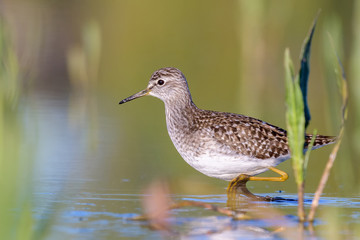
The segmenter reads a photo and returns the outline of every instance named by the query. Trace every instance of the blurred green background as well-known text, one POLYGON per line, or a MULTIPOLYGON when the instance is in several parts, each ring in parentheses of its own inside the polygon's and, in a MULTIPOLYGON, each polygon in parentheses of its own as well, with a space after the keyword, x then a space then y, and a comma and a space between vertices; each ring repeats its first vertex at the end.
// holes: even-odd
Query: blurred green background
MULTIPOLYGON (((297 68, 302 43, 318 10, 322 10, 313 40, 309 89, 309 104, 312 115, 309 132, 316 128, 321 135, 336 135, 340 124, 340 98, 337 91, 333 62, 328 60, 334 54, 329 42, 328 33, 332 36, 348 77, 350 89, 350 106, 345 138, 325 191, 335 196, 347 196, 359 194, 360 120, 360 28, 360 1, 353 0, 341 1, 330 0, 312 1, 253 1, 249 0, 229 1, 204 0, 166 1, 115 0, 91 1, 2 0, 0 4, 1 24, 1 61, 0 137, 2 190, 9 198, 5 206, 25 208, 25 212, 31 212, 31 207, 23 207, 35 194, 40 202, 44 199, 39 193, 94 191, 107 189, 129 194, 141 192, 149 181, 159 178, 168 179, 173 193, 194 194, 225 194, 226 182, 204 176, 185 163, 176 151, 167 135, 163 104, 158 99, 147 97, 119 107, 118 101, 146 87, 149 77, 158 68, 171 66, 179 68, 187 77, 194 101, 200 108, 238 113, 256 117, 285 129, 284 49, 289 46, 297 68)), ((331 149, 327 147, 312 153, 307 173, 306 192, 314 192, 331 149)), ((279 168, 290 173, 291 179, 284 183, 249 183, 251 191, 267 193, 282 190, 291 193, 297 192, 290 162, 286 161, 279 168)))

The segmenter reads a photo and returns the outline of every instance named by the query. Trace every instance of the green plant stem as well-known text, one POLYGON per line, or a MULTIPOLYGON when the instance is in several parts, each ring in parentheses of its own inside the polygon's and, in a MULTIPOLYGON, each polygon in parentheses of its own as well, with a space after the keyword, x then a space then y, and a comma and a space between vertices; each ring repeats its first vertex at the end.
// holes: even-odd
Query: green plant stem
POLYGON ((299 220, 300 222, 304 222, 306 219, 305 215, 304 202, 304 191, 305 183, 304 181, 300 184, 298 184, 298 214, 299 220))
POLYGON ((338 140, 333 149, 330 155, 322 176, 317 189, 311 205, 311 208, 308 216, 308 220, 309 222, 313 222, 314 220, 316 211, 319 204, 319 200, 328 180, 330 173, 331 170, 335 160, 340 146, 344 131, 344 129, 342 128, 339 135, 338 140))

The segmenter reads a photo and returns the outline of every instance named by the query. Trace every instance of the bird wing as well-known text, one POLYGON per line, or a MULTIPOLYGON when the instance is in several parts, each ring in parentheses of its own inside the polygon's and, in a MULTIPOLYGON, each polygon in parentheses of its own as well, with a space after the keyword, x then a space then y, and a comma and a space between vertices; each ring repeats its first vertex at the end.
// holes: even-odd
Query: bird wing
POLYGON ((242 115, 227 113, 223 113, 208 111, 204 120, 203 121, 202 127, 207 129, 215 140, 221 145, 241 155, 246 155, 260 159, 275 158, 289 154, 289 150, 286 130, 267 123, 263 121, 242 115))

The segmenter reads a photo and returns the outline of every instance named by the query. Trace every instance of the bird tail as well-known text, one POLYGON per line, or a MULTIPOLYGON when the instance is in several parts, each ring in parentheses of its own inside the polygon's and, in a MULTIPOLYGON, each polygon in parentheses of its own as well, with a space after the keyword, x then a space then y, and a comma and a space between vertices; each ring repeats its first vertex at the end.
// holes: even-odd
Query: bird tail
MULTIPOLYGON (((332 136, 330 136, 316 135, 316 140, 315 138, 314 144, 312 149, 316 149, 332 143, 336 142, 337 138, 338 137, 332 136)), ((305 148, 307 148, 311 141, 313 137, 313 135, 311 134, 307 135, 306 134, 305 141, 305 148)))

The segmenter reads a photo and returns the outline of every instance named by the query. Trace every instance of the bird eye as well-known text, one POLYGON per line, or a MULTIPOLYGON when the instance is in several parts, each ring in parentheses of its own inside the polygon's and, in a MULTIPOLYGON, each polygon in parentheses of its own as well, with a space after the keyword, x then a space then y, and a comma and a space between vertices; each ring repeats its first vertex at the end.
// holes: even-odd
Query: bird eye
POLYGON ((165 83, 164 80, 158 80, 157 84, 158 82, 158 85, 163 85, 165 83))

